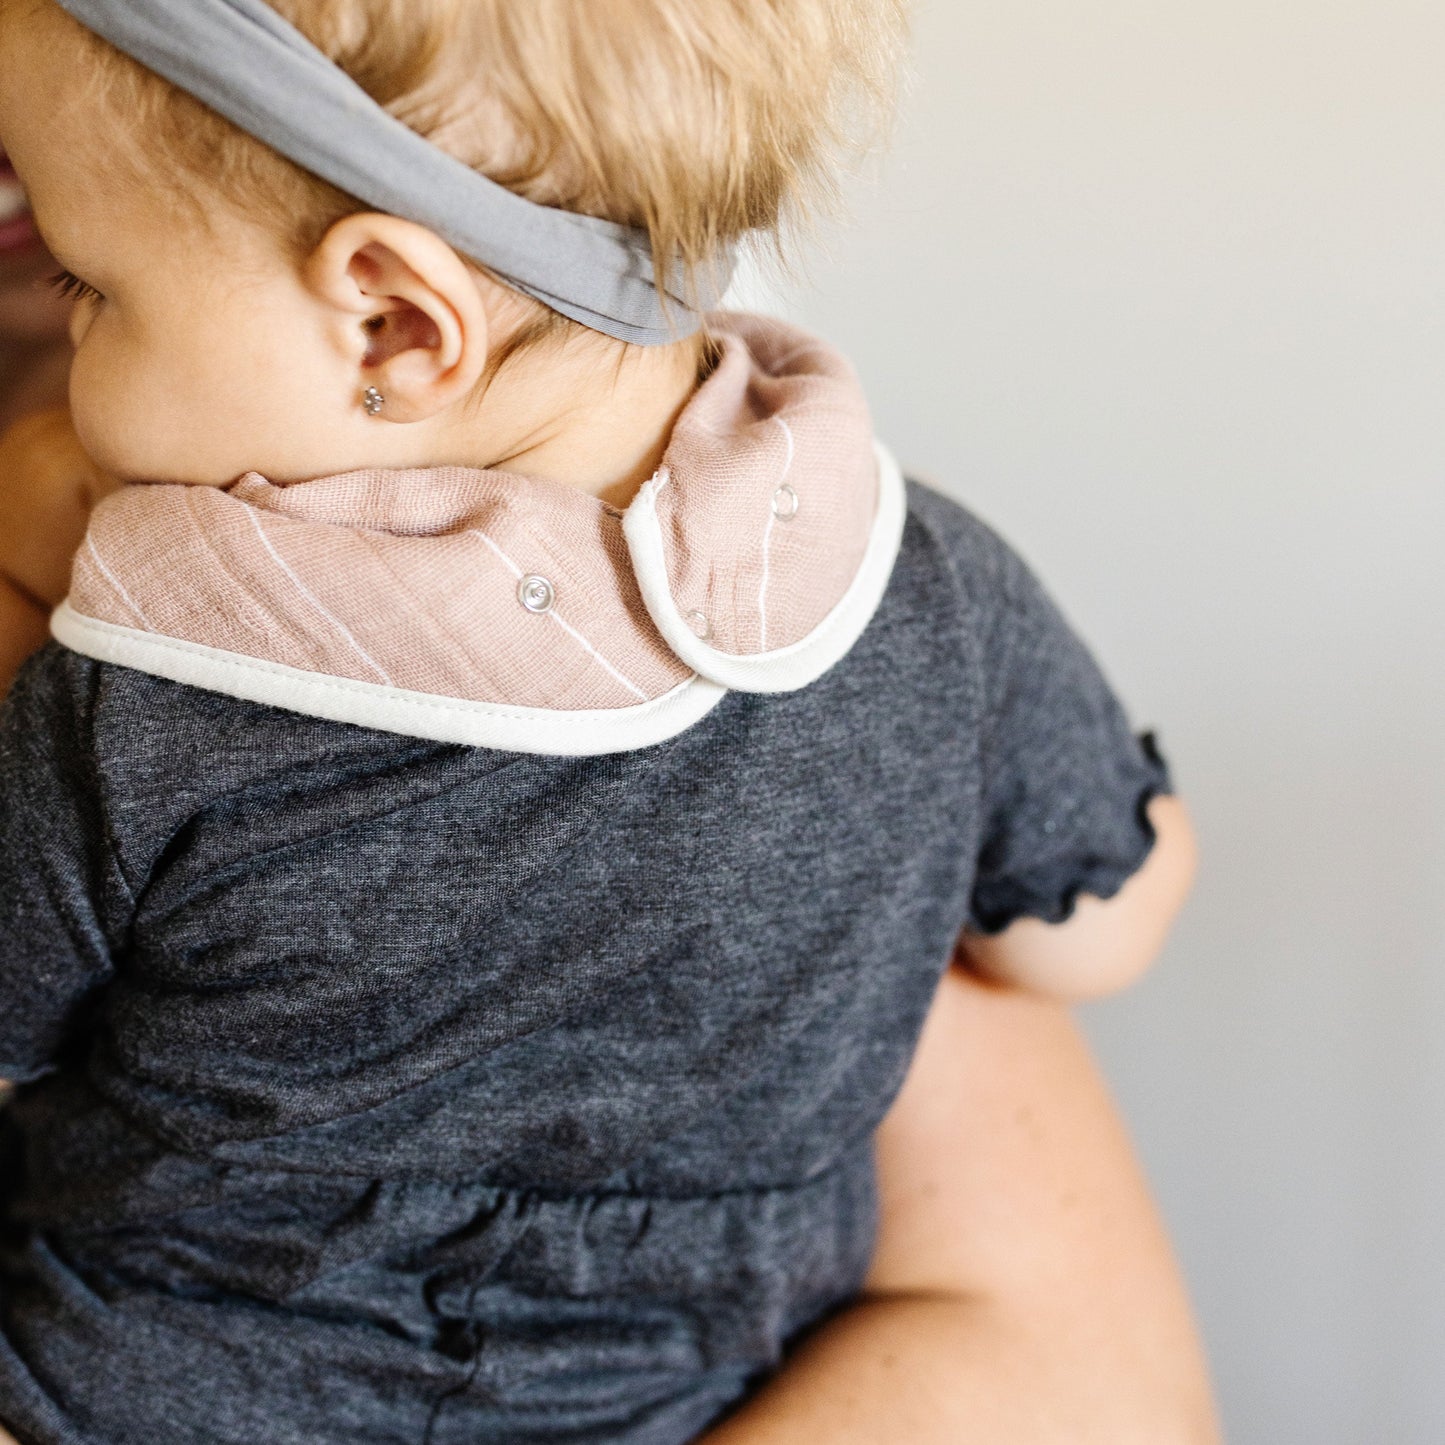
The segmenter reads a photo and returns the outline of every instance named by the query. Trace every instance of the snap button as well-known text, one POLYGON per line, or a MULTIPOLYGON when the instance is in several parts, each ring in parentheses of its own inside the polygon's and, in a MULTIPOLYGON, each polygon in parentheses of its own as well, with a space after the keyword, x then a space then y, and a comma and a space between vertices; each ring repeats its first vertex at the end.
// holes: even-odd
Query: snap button
POLYGON ((518 598, 525 609, 536 614, 545 614, 551 612, 555 604, 555 590, 552 583, 546 578, 536 575, 529 575, 521 579, 518 588, 518 598))
POLYGON ((800 503, 797 493, 790 485, 784 484, 775 491, 773 498, 773 513, 779 520, 790 521, 797 515, 800 503))
POLYGON ((709 640, 712 635, 712 626, 706 615, 702 611, 694 610, 687 615, 687 620, 689 625, 700 640, 709 640))

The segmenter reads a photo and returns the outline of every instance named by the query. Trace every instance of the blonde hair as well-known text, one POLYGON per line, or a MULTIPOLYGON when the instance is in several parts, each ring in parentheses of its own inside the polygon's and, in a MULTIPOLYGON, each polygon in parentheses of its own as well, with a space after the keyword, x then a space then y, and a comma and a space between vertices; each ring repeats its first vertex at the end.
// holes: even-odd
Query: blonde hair
MULTIPOLYGON (((727 244, 762 238, 783 249, 789 233, 836 198, 839 159, 880 137, 889 119, 910 0, 267 0, 391 113, 476 169, 531 200, 643 228, 659 257, 676 256, 692 278, 727 244)), ((213 186, 249 214, 282 218, 298 248, 310 249, 340 217, 366 207, 281 157, 92 36, 105 98, 122 104, 131 131, 193 181, 213 186)))

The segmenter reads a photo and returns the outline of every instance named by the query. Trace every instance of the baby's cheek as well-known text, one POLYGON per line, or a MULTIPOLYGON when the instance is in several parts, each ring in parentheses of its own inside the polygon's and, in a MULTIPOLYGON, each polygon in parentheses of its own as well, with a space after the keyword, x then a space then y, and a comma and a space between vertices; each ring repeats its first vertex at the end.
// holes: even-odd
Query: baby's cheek
POLYGON ((123 480, 227 485, 251 469, 275 476, 316 476, 334 469, 336 442, 316 420, 326 410, 314 398, 327 381, 300 339, 278 327, 275 332, 219 311, 171 306, 127 311, 109 300, 98 307, 80 338, 72 371, 72 409, 76 432, 97 466, 123 480))
POLYGON ((118 410, 118 397, 112 397, 107 381, 107 373, 82 325, 73 318, 71 328, 77 350, 72 364, 69 389, 72 421, 78 439, 89 456, 105 470, 124 476, 124 470, 116 466, 113 437, 116 427, 110 416, 111 410, 118 410))
POLYGON ((173 462, 178 397, 164 374, 149 359, 118 343, 103 317, 96 317, 79 338, 71 373, 70 392, 72 419, 78 439, 94 462, 103 470, 125 480, 166 480, 176 478, 173 462))

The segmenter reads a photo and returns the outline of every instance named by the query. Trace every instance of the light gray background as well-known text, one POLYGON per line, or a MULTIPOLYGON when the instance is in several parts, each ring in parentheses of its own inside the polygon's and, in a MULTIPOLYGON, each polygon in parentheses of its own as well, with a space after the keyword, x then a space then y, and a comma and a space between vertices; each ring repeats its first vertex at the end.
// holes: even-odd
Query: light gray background
POLYGON ((1445 8, 1436 0, 932 0, 918 24, 916 89, 881 181, 856 188, 854 221, 785 308, 847 347, 868 380, 882 433, 904 460, 991 519, 1029 556, 1098 653, 1142 725, 1157 725, 1197 819, 1206 859, 1198 891, 1161 970, 1132 997, 1093 1010, 1087 1021, 1135 1129, 1193 1282, 1233 1442, 1264 1445, 1441 1445, 1445 1440, 1445 628, 1445 422, 1445 8))

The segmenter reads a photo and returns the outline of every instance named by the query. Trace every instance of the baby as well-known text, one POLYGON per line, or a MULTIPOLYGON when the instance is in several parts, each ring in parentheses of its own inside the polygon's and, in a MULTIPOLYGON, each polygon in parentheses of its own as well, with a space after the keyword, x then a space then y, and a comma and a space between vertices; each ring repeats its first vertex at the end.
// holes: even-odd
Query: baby
POLYGON ((877 445, 853 370, 822 341, 772 321, 711 311, 737 243, 773 230, 824 181, 848 113, 885 93, 902 26, 894 0, 528 0, 7 0, 0 8, 0 131, 74 302, 73 422, 89 456, 124 485, 96 509, 50 644, 21 674, 0 723, 0 1072, 21 1084, 2 1117, 0 1417, 26 1445, 112 1441, 606 1441, 682 1445, 719 1419, 864 1280, 876 1230, 873 1134, 902 1082, 942 970, 957 947, 987 977, 1074 999, 1122 987, 1151 961, 1189 883, 1190 834, 1151 739, 1137 740, 1097 668, 1018 557, 966 510, 910 482, 877 445))

